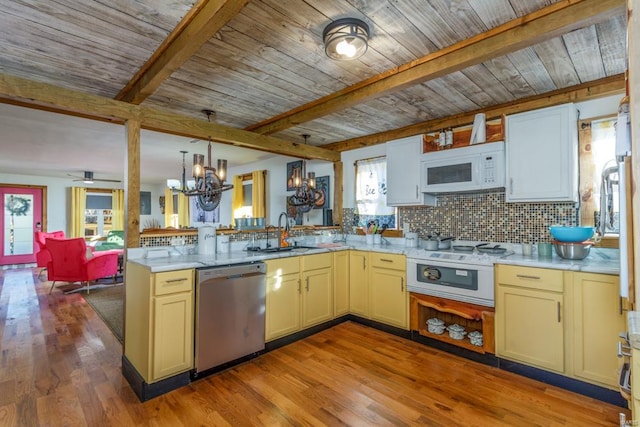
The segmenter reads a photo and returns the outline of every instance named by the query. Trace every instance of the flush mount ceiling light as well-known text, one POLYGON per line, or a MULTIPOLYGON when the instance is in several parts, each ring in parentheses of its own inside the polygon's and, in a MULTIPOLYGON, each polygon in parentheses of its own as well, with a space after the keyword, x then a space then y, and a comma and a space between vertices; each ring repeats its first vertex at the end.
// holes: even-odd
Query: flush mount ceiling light
POLYGON ((323 32, 323 39, 325 48, 325 52, 330 59, 341 60, 351 60, 356 59, 363 55, 367 50, 368 46, 369 29, 368 25, 359 19, 351 18, 344 18, 335 21, 326 26, 323 32))

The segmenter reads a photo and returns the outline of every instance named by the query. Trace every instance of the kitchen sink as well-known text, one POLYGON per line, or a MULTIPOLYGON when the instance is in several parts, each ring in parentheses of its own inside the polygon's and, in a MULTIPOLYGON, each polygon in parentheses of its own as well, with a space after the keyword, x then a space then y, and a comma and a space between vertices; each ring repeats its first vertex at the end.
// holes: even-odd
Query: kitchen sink
POLYGON ((281 252, 290 251, 294 249, 294 247, 272 247, 268 248, 264 248, 259 250, 259 252, 264 253, 270 253, 281 252))
POLYGON ((258 251, 261 253, 273 253, 304 249, 305 250, 311 249, 315 249, 319 248, 316 246, 312 246, 296 245, 294 246, 282 247, 278 248, 278 247, 263 248, 258 251))

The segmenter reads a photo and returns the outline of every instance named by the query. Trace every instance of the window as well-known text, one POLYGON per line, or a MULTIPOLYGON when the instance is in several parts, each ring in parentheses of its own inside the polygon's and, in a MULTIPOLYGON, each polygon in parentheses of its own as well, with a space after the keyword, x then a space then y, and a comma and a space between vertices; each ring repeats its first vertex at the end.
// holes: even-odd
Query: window
POLYGON ((385 225, 390 229, 396 228, 397 221, 396 220, 397 209, 394 207, 387 207, 386 200, 387 187, 386 170, 386 157, 379 157, 370 159, 360 160, 356 162, 356 189, 355 193, 356 201, 356 215, 358 226, 366 227, 373 221, 379 227, 385 225))
MULTIPOLYGON (((580 162, 580 191, 581 197, 580 216, 580 224, 586 226, 598 226, 601 214, 601 190, 603 182, 603 172, 611 167, 616 167, 615 154, 615 117, 582 120, 579 124, 580 162)), ((617 182, 617 172, 610 176, 609 182, 612 188, 612 197, 607 202, 612 207, 607 216, 611 226, 607 231, 616 234, 619 226, 619 206, 617 182)))
POLYGON ((86 199, 85 220, 84 231, 85 229, 85 237, 102 236, 112 229, 112 197, 111 193, 87 193, 86 199))

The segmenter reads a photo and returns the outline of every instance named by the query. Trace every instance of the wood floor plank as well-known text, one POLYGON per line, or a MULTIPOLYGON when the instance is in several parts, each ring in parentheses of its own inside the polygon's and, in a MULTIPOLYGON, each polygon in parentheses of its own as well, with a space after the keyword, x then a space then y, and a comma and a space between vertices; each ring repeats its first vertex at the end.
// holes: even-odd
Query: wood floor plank
POLYGON ((352 322, 346 322, 174 391, 143 403, 139 401, 121 373, 122 346, 80 294, 64 295, 58 288, 49 296, 49 282, 38 280, 36 268, 0 272, 0 426, 43 426, 72 425, 105 426, 252 426, 345 425, 354 426, 387 425, 470 426, 617 426, 620 411, 630 419, 630 411, 496 368, 490 367, 352 322))

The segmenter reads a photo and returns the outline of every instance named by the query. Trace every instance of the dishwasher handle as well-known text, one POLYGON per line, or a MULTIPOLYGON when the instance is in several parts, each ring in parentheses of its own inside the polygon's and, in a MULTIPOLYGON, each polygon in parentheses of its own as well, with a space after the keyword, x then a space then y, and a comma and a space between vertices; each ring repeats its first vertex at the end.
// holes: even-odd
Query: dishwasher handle
POLYGON ((200 269, 197 269, 197 282, 200 283, 210 280, 225 279, 230 279, 242 277, 246 277, 266 274, 266 264, 262 263, 251 263, 249 264, 244 264, 230 265, 218 267, 214 266, 200 269))

